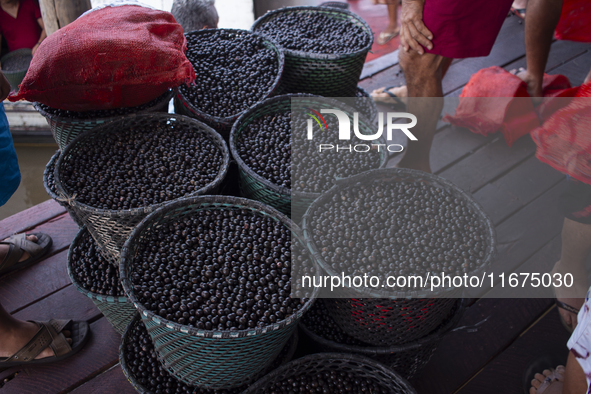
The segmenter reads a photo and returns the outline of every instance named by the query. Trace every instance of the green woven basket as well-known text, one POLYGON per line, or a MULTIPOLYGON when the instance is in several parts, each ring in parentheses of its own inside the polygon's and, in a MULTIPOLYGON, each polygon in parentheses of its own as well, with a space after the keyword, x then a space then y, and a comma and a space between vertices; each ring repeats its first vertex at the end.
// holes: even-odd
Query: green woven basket
MULTIPOLYGON (((231 129, 236 119, 248 110, 247 109, 231 116, 222 118, 205 113, 198 109, 188 100, 185 97, 180 90, 175 96, 174 103, 175 113, 195 118, 213 128, 218 132, 227 140, 231 129)), ((272 85, 265 94, 262 100, 275 95, 279 93, 282 85, 282 77, 284 70, 284 54, 274 41, 264 37, 264 45, 276 53, 278 64, 278 70, 277 75, 272 85)), ((260 35, 251 31, 236 29, 215 29, 216 30, 221 30, 229 32, 233 32, 236 36, 243 35, 260 35)), ((214 29, 210 29, 205 29, 184 34, 187 36, 201 36, 212 33, 214 29)))
MULTIPOLYGON (((18 91, 20 84, 24 78, 28 70, 29 66, 28 64, 27 67, 23 69, 14 71, 6 71, 2 70, 2 72, 10 84, 11 90, 18 91)), ((0 63, 4 64, 4 63, 12 58, 20 56, 30 56, 32 59, 32 50, 27 48, 23 48, 10 52, 5 55, 0 59, 0 63)))
POLYGON ((284 13, 320 13, 336 19, 345 20, 360 26, 369 37, 369 45, 355 52, 343 54, 318 54, 284 49, 285 57, 285 69, 282 82, 285 93, 309 93, 329 97, 349 97, 354 96, 366 57, 373 43, 373 34, 368 24, 356 14, 346 10, 328 7, 298 6, 300 7, 288 7, 269 12, 257 19, 251 28, 252 31, 260 31, 264 24, 284 13))
POLYGON ((125 295, 121 296, 107 296, 95 293, 88 290, 78 281, 73 273, 72 260, 73 249, 78 245, 87 229, 82 227, 72 242, 69 249, 67 259, 67 266, 68 274, 72 283, 79 292, 89 297, 109 322, 119 334, 123 334, 128 325, 137 311, 134 305, 125 295))
POLYGON ((224 208, 235 208, 247 210, 281 223, 291 230, 293 238, 302 242, 302 236, 298 227, 285 216, 273 209, 259 202, 242 198, 222 196, 202 196, 188 198, 168 204, 149 215, 136 227, 123 247, 121 258, 120 271, 124 290, 140 312, 143 321, 155 345, 155 350, 165 369, 178 379, 189 385, 214 389, 235 388, 249 381, 252 377, 266 368, 277 356, 295 330, 301 317, 312 305, 316 297, 317 289, 300 310, 283 320, 261 328, 231 331, 215 331, 199 329, 169 321, 146 309, 136 298, 131 276, 136 255, 141 245, 150 240, 152 230, 166 223, 195 213, 202 210, 214 210, 224 208))
POLYGON ((61 150, 64 151, 67 145, 79 135, 96 127, 110 122, 123 119, 136 114, 141 114, 157 112, 168 113, 168 106, 170 101, 176 92, 176 89, 169 91, 158 98, 153 106, 134 112, 124 115, 110 117, 96 118, 83 118, 59 116, 51 114, 43 109, 38 103, 34 103, 34 107, 39 113, 45 117, 49 125, 54 138, 61 150))
MULTIPOLYGON (((121 367, 129 383, 141 394, 151 394, 151 390, 138 381, 137 377, 133 373, 127 361, 127 351, 126 346, 129 340, 129 336, 137 324, 143 324, 140 317, 140 315, 137 311, 133 319, 126 329, 119 348, 119 358, 121 367)), ((275 369, 289 362, 293 357, 297 348, 299 336, 298 330, 295 330, 288 342, 274 361, 269 367, 257 375, 253 376, 252 381, 253 382, 275 369)), ((232 392, 240 393, 247 387, 245 385, 226 393, 229 394, 232 392)))
MULTIPOLYGON (((294 221, 298 222, 312 202, 319 197, 320 193, 297 192, 282 186, 276 185, 257 174, 243 161, 238 152, 237 140, 244 129, 256 119, 271 113, 286 112, 296 108, 304 110, 308 107, 317 108, 341 108, 352 117, 354 110, 343 103, 332 99, 304 94, 288 94, 270 98, 258 104, 242 115, 235 123, 230 134, 230 150, 239 167, 241 192, 244 196, 268 204, 281 212, 291 217, 294 221), (294 103, 291 99, 297 99, 294 103)), ((373 125, 362 113, 358 120, 361 132, 373 135, 373 125)), ((384 167, 387 162, 387 154, 382 152, 380 168, 384 167)))
POLYGON ((133 129, 137 133, 148 133, 160 126, 167 127, 186 128, 196 135, 205 135, 221 152, 223 159, 218 174, 214 180, 200 189, 187 194, 186 196, 192 196, 206 194, 216 194, 227 173, 229 165, 229 151, 226 144, 218 133, 209 127, 198 121, 184 116, 169 114, 140 114, 128 116, 98 127, 77 137, 62 152, 55 166, 55 180, 58 193, 67 202, 78 218, 86 225, 101 249, 114 265, 118 265, 120 251, 127 238, 137 224, 149 214, 158 208, 167 204, 167 202, 129 209, 113 210, 96 208, 76 200, 76 190, 66 190, 59 177, 79 151, 83 151, 87 145, 103 144, 109 134, 116 134, 122 130, 133 129))

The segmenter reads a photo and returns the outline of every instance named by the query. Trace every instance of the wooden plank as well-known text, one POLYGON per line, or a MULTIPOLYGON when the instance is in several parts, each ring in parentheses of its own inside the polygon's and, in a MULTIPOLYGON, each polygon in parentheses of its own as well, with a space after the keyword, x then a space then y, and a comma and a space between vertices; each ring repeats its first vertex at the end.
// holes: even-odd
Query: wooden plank
POLYGON ((360 80, 362 80, 372 76, 386 69, 398 64, 398 49, 396 51, 389 53, 378 58, 365 63, 361 73, 360 80))
POLYGON ((136 394, 137 392, 129 382, 122 371, 120 364, 116 364, 115 366, 79 387, 71 392, 73 394, 102 394, 106 393, 129 394, 136 394))
POLYGON ((50 199, 42 203, 34 206, 24 211, 18 213, 0 221, 0 239, 3 239, 9 236, 26 231, 46 221, 62 214, 67 211, 55 201, 50 199))
POLYGON ((582 84, 585 78, 590 71, 591 63, 591 49, 583 54, 560 66, 555 68, 553 71, 554 74, 562 74, 568 77, 573 87, 574 86, 578 86, 582 84))
POLYGON ((13 368, 4 372, 9 373, 20 372, 15 378, 7 382, 2 389, 2 394, 37 394, 42 390, 47 393, 56 393, 67 392, 107 370, 118 362, 118 349, 121 338, 104 317, 90 325, 91 331, 91 336, 88 342, 80 352, 62 361, 41 365, 13 368))
POLYGON ((486 185, 474 194, 474 198, 479 202, 495 224, 499 223, 524 206, 563 179, 565 176, 551 167, 539 161, 535 156, 532 156, 525 161, 497 180, 491 183, 486 185))
POLYGON ((430 153, 430 158, 432 170, 437 174, 454 163, 472 154, 482 147, 488 144, 496 138, 493 135, 485 136, 479 134, 473 133, 466 129, 455 127, 448 125, 435 135, 433 142, 433 146, 430 153))
POLYGON ((556 354, 566 359, 568 352, 566 345, 569 335, 560 322, 558 311, 554 307, 550 312, 513 343, 510 347, 486 366, 480 373, 457 393, 462 394, 470 394, 474 393, 485 394, 523 394, 522 384, 523 376, 527 367, 537 359, 550 354, 556 354))
POLYGON ((8 312, 13 313, 34 302, 71 284, 69 277, 68 278, 66 263, 67 249, 25 270, 0 278, 0 302, 8 312))
POLYGON ((14 314, 14 316, 22 320, 35 320, 42 321, 54 318, 61 319, 67 319, 87 321, 95 320, 102 315, 90 298, 82 294, 72 285, 71 285, 25 308, 14 314))
POLYGON ((545 311, 551 306, 553 301, 548 299, 482 299, 467 309, 457 328, 444 336, 441 343, 428 364, 411 380, 418 393, 452 393, 471 377, 484 367, 489 360, 498 354, 545 311))
POLYGON ((490 143, 461 161, 439 173, 439 175, 453 182, 459 187, 467 191, 475 192, 494 179, 534 154, 535 152, 535 145, 529 136, 523 137, 514 143, 512 147, 508 147, 502 135, 499 135, 490 143))
MULTIPOLYGON (((513 272, 524 263, 561 232, 564 217, 558 208, 557 203, 565 187, 565 179, 554 186, 548 191, 533 201, 496 227, 498 250, 497 258, 491 267, 487 269, 487 273, 493 273, 496 279, 501 272, 508 273, 513 272)), ((469 289, 466 293, 471 297, 479 297, 489 289, 469 289)))

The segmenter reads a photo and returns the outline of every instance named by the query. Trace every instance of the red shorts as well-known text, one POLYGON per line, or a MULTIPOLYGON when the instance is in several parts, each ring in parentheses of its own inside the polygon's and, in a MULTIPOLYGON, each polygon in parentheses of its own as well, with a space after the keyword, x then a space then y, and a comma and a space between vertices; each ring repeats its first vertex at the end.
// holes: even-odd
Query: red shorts
POLYGON ((433 34, 433 49, 426 52, 435 54, 450 58, 463 58, 485 56, 489 55, 501 27, 509 12, 513 0, 425 0, 423 15, 423 20, 426 26, 433 34))

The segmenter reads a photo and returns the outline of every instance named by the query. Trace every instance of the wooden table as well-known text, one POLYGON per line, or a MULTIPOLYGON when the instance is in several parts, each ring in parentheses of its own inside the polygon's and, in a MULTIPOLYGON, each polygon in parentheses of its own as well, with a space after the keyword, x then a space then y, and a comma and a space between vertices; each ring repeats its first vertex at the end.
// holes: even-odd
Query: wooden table
MULTIPOLYGON (((535 158, 535 146, 529 137, 524 137, 509 148, 500 133, 486 137, 442 124, 435 138, 431 155, 432 166, 435 173, 452 181, 474 195, 495 222, 500 248, 497 262, 506 272, 520 268, 539 271, 552 266, 559 258, 562 217, 557 207, 557 199, 564 185, 564 176, 535 158)), ((0 239, 21 231, 42 231, 51 235, 54 241, 51 251, 43 261, 25 270, 0 278, 0 301, 8 311, 23 319, 47 319, 53 317, 83 319, 91 323, 92 337, 81 353, 61 362, 33 367, 13 368, 0 372, 1 393, 135 393, 118 366, 118 349, 120 338, 88 298, 82 295, 71 285, 66 272, 66 257, 69 245, 79 229, 55 201, 47 201, 0 222, 0 239)), ((552 299, 481 299, 474 302, 467 310, 459 324, 460 328, 447 334, 429 364, 412 381, 420 394, 456 393, 467 394, 521 394, 522 376, 529 363, 541 355, 554 352, 567 352, 565 345, 569 335, 561 325, 552 299)), ((446 96, 457 96, 472 74, 484 67, 495 65, 510 69, 525 65, 523 25, 514 16, 506 20, 491 56, 454 61, 443 83, 446 96)), ((565 74, 575 86, 581 83, 591 64, 591 45, 557 40, 552 46, 547 72, 565 74)), ((397 63, 397 54, 393 53, 368 63, 361 84, 368 91, 382 86, 403 84, 403 76, 397 63)))

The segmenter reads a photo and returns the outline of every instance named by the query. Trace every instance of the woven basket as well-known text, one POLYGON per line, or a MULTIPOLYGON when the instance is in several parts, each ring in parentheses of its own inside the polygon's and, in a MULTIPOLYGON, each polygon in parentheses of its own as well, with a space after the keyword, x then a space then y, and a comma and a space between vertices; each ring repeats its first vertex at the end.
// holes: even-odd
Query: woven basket
MULTIPOLYGON (((241 192, 244 196, 267 204, 277 209, 281 212, 291 217, 294 221, 298 222, 304 214, 312 202, 321 195, 320 193, 298 192, 272 183, 254 172, 243 160, 238 153, 237 140, 244 129, 256 119, 269 114, 290 111, 294 108, 304 109, 309 106, 315 108, 342 108, 347 114, 352 114, 354 110, 339 101, 327 98, 323 98, 305 94, 288 94, 270 98, 258 104, 246 112, 235 122, 230 135, 230 150, 239 167, 241 192)), ((367 119, 360 115, 359 124, 361 132, 373 133, 373 124, 367 119)), ((380 168, 387 164, 387 154, 382 153, 380 168)))
MULTIPOLYGON (((140 316, 136 311, 133 319, 126 329, 123 335, 119 351, 119 359, 123 371, 130 384, 141 394, 151 394, 152 392, 138 381, 136 376, 133 373, 127 362, 127 354, 126 345, 129 341, 129 336, 137 324, 142 324, 140 316)), ((254 382, 264 375, 291 360, 297 348, 298 342, 298 332, 296 329, 288 342, 274 361, 269 367, 269 368, 253 378, 254 382)), ((240 393, 247 387, 243 386, 233 390, 226 391, 226 394, 230 394, 230 392, 240 393)))
POLYGON ((43 183, 46 191, 49 196, 57 202, 60 206, 64 207, 74 222, 80 227, 84 226, 84 224, 76 215, 73 209, 63 199, 58 196, 54 178, 55 171, 55 165, 62 151, 58 150, 51 158, 46 167, 43 174, 43 183))
MULTIPOLYGON (((481 265, 469 273, 469 275, 478 274, 491 264, 496 255, 496 235, 493 223, 481 207, 472 196, 444 178, 416 170, 397 168, 388 168, 371 170, 348 178, 335 181, 336 185, 322 195, 310 205, 302 221, 302 228, 307 245, 322 269, 330 275, 336 275, 336 271, 324 261, 313 240, 311 222, 317 211, 331 199, 333 195, 353 186, 369 185, 376 182, 396 183, 394 182, 422 183, 442 189, 449 193, 454 197, 464 202, 478 218, 485 228, 485 234, 487 246, 481 265)), ((442 288, 438 291, 429 291, 425 289, 409 291, 390 291, 370 290, 359 288, 354 289, 359 298, 364 295, 381 298, 400 298, 405 299, 416 298, 453 297, 458 294, 457 288, 442 288)))
MULTIPOLYGON (((299 326, 303 333, 308 336, 321 351, 326 352, 349 353, 357 354, 371 358, 390 367, 407 379, 411 379, 430 359, 445 334, 455 327, 463 314, 467 303, 465 299, 457 299, 451 312, 442 324, 433 331, 422 338, 396 346, 381 347, 346 344, 327 339, 315 333, 301 321, 299 326)), ((324 299, 316 301, 313 308, 322 307, 324 299)), ((323 308, 322 318, 332 320, 323 308)), ((343 331, 341 335, 346 335, 343 331)))
POLYGON ((62 153, 56 165, 55 176, 58 194, 64 196, 77 216, 87 227, 101 249, 109 254, 111 262, 117 265, 121 249, 127 238, 135 226, 150 213, 169 202, 126 210, 110 210, 94 208, 86 204, 76 201, 75 196, 71 191, 66 191, 61 183, 60 174, 74 154, 89 144, 100 144, 107 133, 117 133, 124 129, 135 128, 137 132, 150 132, 150 127, 157 125, 179 125, 183 127, 190 128, 193 132, 207 135, 222 153, 223 161, 218 175, 211 183, 200 189, 185 196, 191 196, 216 193, 227 172, 229 164, 229 151, 221 136, 209 127, 193 119, 183 116, 163 114, 144 114, 140 115, 134 115, 109 123, 77 137, 62 153))
POLYGON ((330 97, 349 97, 354 96, 355 92, 367 54, 373 45, 373 34, 368 24, 357 15, 349 11, 332 7, 299 6, 301 7, 288 7, 269 12, 257 19, 250 30, 255 31, 260 31, 263 25, 279 15, 285 13, 320 13, 338 19, 348 21, 362 27, 369 38, 369 44, 357 52, 342 54, 318 54, 285 49, 285 69, 282 83, 285 93, 307 93, 330 97))
POLYGON ((107 296, 92 292, 86 289, 75 277, 73 267, 73 249, 81 242, 83 235, 88 231, 84 226, 78 233, 72 242, 69 249, 67 259, 67 268, 70 279, 75 288, 81 293, 88 296, 119 334, 123 333, 133 317, 137 312, 133 304, 125 295, 117 296, 107 296))
POLYGON ((383 387, 385 389, 389 389, 392 394, 416 394, 416 392, 408 382, 398 374, 389 368, 369 358, 351 354, 335 353, 324 353, 310 355, 291 362, 279 368, 261 379, 244 391, 243 394, 258 394, 269 393, 271 388, 275 383, 284 381, 288 379, 307 374, 314 374, 333 371, 338 372, 346 372, 351 376, 358 378, 367 378, 383 387))
MULTIPOLYGON (((179 90, 174 99, 175 112, 184 115, 195 118, 210 126, 220 133, 227 141, 229 134, 233 124, 247 109, 231 116, 223 118, 207 114, 194 106, 179 90)), ((278 66, 278 70, 277 75, 272 85, 262 98, 261 101, 276 94, 280 91, 282 82, 282 77, 284 70, 284 55, 282 51, 273 40, 263 37, 265 46, 275 52, 277 56, 278 66)), ((187 36, 202 36, 218 30, 235 33, 237 37, 248 35, 254 35, 261 36, 257 33, 254 33, 250 31, 237 29, 205 29, 184 34, 187 36)))
POLYGON ((44 110, 38 103, 34 103, 34 107, 39 113, 45 117, 49 125, 54 138, 61 150, 64 151, 67 145, 79 135, 96 127, 110 122, 124 119, 135 114, 141 114, 159 112, 168 113, 168 107, 169 103, 176 91, 176 89, 168 92, 159 97, 154 105, 136 112, 132 112, 126 115, 118 115, 110 117, 83 118, 59 116, 51 114, 44 110))
POLYGON ((342 9, 348 9, 350 4, 341 2, 333 1, 328 1, 320 4, 318 5, 321 7, 332 7, 342 9))
POLYGON ((293 239, 302 240, 299 228, 286 217, 275 210, 258 202, 241 198, 221 196, 203 196, 188 198, 168 204, 151 214, 134 229, 122 250, 120 269, 123 287, 140 312, 143 321, 154 343, 156 352, 168 372, 188 385, 214 389, 234 388, 242 385, 268 366, 271 360, 275 359, 294 331, 300 318, 312 306, 317 290, 298 311, 282 321, 260 328, 231 331, 215 331, 198 329, 166 320, 146 309, 136 298, 130 276, 135 256, 143 242, 150 237, 151 230, 163 224, 205 209, 235 208, 244 209, 265 216, 282 223, 292 231, 293 239))
MULTIPOLYGON (((6 71, 2 70, 2 72, 10 84, 12 90, 17 91, 19 90, 19 86, 24 78, 28 70, 29 65, 24 69, 12 71, 6 71)), ((32 59, 32 50, 28 48, 23 48, 10 52, 5 55, 0 59, 0 63, 4 64, 8 60, 11 58, 21 56, 30 56, 32 59)))

